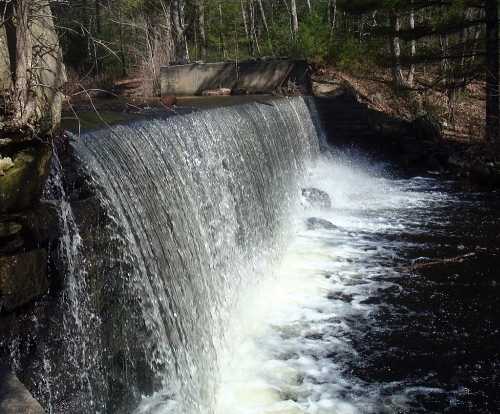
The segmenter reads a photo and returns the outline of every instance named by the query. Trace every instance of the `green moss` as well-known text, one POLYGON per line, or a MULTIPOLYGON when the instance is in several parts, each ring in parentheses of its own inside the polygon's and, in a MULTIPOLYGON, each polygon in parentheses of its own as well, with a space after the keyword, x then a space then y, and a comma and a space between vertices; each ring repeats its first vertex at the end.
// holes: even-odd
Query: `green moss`
POLYGON ((37 203, 40 197, 43 187, 50 165, 51 153, 50 146, 46 145, 41 145, 35 148, 28 148, 21 151, 13 156, 14 165, 2 176, 0 176, 0 213, 21 211, 37 203))
POLYGON ((94 111, 83 111, 78 113, 78 119, 74 119, 74 115, 66 114, 65 115, 62 121, 62 128, 74 132, 78 132, 79 128, 82 130, 90 130, 103 128, 109 125, 126 122, 130 120, 134 120, 139 117, 136 115, 114 111, 108 111, 104 110, 97 113, 94 111))

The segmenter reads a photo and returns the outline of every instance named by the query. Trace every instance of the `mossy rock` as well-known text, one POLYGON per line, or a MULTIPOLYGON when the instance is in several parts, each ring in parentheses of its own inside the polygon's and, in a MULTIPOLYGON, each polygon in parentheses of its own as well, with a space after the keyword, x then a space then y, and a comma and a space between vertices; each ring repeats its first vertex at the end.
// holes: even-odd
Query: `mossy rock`
POLYGON ((48 144, 40 144, 33 147, 26 148, 19 151, 11 157, 14 164, 11 168, 7 170, 3 176, 0 176, 0 213, 18 212, 29 208, 37 204, 41 196, 46 179, 49 172, 52 153, 51 148, 48 144))

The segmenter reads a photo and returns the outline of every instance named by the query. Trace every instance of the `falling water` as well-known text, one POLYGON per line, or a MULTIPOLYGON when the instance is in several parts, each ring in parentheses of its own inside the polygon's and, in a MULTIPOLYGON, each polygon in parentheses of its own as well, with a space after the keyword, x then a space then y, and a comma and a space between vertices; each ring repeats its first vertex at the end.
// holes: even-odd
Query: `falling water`
MULTIPOLYGON (((463 302, 470 297, 476 307, 485 302, 479 322, 473 317, 472 331, 478 325, 493 344, 500 331, 485 296, 489 291, 497 299, 495 280, 480 291, 481 301, 458 290, 457 313, 451 298, 432 307, 435 296, 448 297, 460 275, 452 274, 450 285, 435 283, 410 271, 411 260, 437 250, 443 255, 455 255, 467 248, 483 252, 498 236, 494 198, 456 193, 451 183, 425 178, 395 179, 381 167, 325 148, 313 106, 300 97, 131 123, 74 137, 74 148, 92 192, 87 215, 106 215, 106 219, 94 228, 79 228, 78 214, 62 190, 60 168, 55 168, 62 232, 59 253, 65 266, 65 288, 54 312, 62 315, 64 328, 48 327, 55 340, 47 341, 36 396, 54 413, 211 414, 329 414, 462 412, 471 394, 487 408, 481 412, 496 412, 494 388, 496 365, 459 359, 478 344, 462 335, 463 302), (332 207, 319 207, 301 197, 303 187, 315 187, 330 195, 332 207), (447 346, 448 365, 433 364, 433 340, 411 347, 423 334, 447 346), (479 223, 455 235, 455 227, 467 211, 469 220, 479 223), (460 374, 448 375, 455 368, 460 374)), ((465 277, 467 286, 487 282, 473 274, 465 277)), ((21 349, 14 337, 12 349, 21 349)), ((494 361, 496 348, 489 351, 494 361)))
MULTIPOLYGON (((78 155, 101 191, 101 198, 112 216, 123 260, 130 265, 112 277, 126 284, 127 307, 122 308, 121 339, 126 345, 124 360, 130 363, 128 386, 140 395, 140 377, 147 375, 153 389, 160 390, 162 406, 175 407, 179 413, 213 412, 220 352, 226 345, 226 325, 240 295, 261 277, 279 256, 289 235, 292 213, 299 195, 298 188, 306 163, 318 156, 319 138, 308 107, 303 99, 297 98, 208 111, 162 120, 150 120, 83 135, 76 145, 78 155), (142 360, 140 365, 129 361, 142 360)), ((137 411, 142 412, 148 404, 147 400, 137 411)))
POLYGON ((91 292, 88 285, 87 270, 80 233, 67 195, 63 185, 63 169, 57 153, 54 150, 52 168, 45 192, 45 197, 58 200, 60 238, 59 236, 58 256, 61 268, 60 270, 64 276, 62 294, 56 304, 56 313, 62 315, 62 329, 53 329, 51 334, 59 336, 55 342, 63 345, 55 348, 53 341, 43 352, 42 379, 39 392, 46 404, 49 414, 53 414, 53 405, 65 399, 66 409, 76 410, 75 404, 81 409, 91 412, 98 412, 100 407, 105 405, 103 400, 106 394, 105 383, 101 375, 100 360, 94 353, 100 346, 98 333, 101 322, 91 303, 91 292), (61 382, 57 375, 53 375, 53 371, 75 373, 67 379, 64 387, 51 382, 61 382), (64 394, 69 389, 78 390, 71 398, 64 394), (79 392, 86 396, 84 400, 79 398, 79 392), (57 368, 53 366, 56 360, 60 364, 57 368))

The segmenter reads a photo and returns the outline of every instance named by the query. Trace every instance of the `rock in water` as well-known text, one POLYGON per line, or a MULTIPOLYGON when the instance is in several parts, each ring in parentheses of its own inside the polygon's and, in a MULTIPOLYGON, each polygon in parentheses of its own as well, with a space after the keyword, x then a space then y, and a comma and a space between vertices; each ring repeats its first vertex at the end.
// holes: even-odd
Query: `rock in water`
POLYGON ((308 229, 311 230, 319 230, 323 229, 330 230, 335 230, 340 228, 329 221, 324 219, 313 217, 306 219, 306 224, 308 229))
POLYGON ((307 202, 309 204, 314 207, 325 208, 331 208, 332 203, 330 197, 326 192, 316 188, 310 187, 312 188, 306 188, 302 189, 302 195, 307 202))
POLYGON ((39 403, 35 400, 31 394, 19 380, 15 374, 8 369, 0 367, 0 413, 5 414, 44 414, 45 412, 39 403))
POLYGON ((166 107, 164 108, 170 109, 174 106, 177 105, 177 97, 172 95, 166 95, 161 98, 161 103, 166 107))

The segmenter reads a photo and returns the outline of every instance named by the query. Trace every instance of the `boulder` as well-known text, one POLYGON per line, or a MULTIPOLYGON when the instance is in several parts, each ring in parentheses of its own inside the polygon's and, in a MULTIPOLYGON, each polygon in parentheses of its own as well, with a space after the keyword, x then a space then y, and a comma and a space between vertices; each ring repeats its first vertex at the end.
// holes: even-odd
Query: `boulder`
POLYGON ((12 159, 13 165, 0 176, 0 213, 18 212, 29 208, 38 203, 47 177, 49 172, 52 153, 50 146, 47 144, 38 144, 38 145, 22 149, 12 154, 12 159))
POLYGON ((177 97, 173 95, 168 95, 161 97, 161 102, 165 108, 170 109, 177 104, 177 97))
POLYGON ((36 246, 45 245, 48 241, 53 241, 58 237, 59 217, 59 210, 56 202, 44 201, 39 204, 36 208, 16 214, 10 216, 18 223, 23 226, 25 238, 32 245, 36 246))
POLYGON ((14 221, 5 220, 0 222, 0 254, 12 253, 20 249, 24 245, 22 234, 22 225, 14 221))
POLYGON ((0 413, 5 414, 44 414, 45 412, 40 404, 35 400, 31 394, 12 371, 6 368, 0 367, 0 413))
POLYGON ((302 195, 306 202, 313 207, 324 208, 331 208, 332 203, 329 195, 325 191, 315 188, 311 187, 302 189, 302 195))
POLYGON ((25 210, 14 214, 0 215, 0 255, 13 254, 21 249, 26 250, 47 246, 49 241, 54 241, 58 236, 58 209, 56 203, 52 202, 42 202, 35 209, 25 210))
POLYGON ((411 124, 415 137, 419 140, 424 141, 438 142, 442 140, 442 126, 439 119, 431 114, 427 113, 423 113, 416 117, 411 124))
POLYGON ((38 249, 27 252, 8 256, 0 256, 0 312, 9 312, 19 307, 28 303, 37 297, 42 295, 48 291, 49 285, 47 270, 48 255, 46 249, 38 249))
POLYGON ((329 221, 324 219, 313 217, 306 219, 306 224, 308 229, 311 230, 319 230, 323 229, 330 230, 335 230, 340 228, 329 221))

